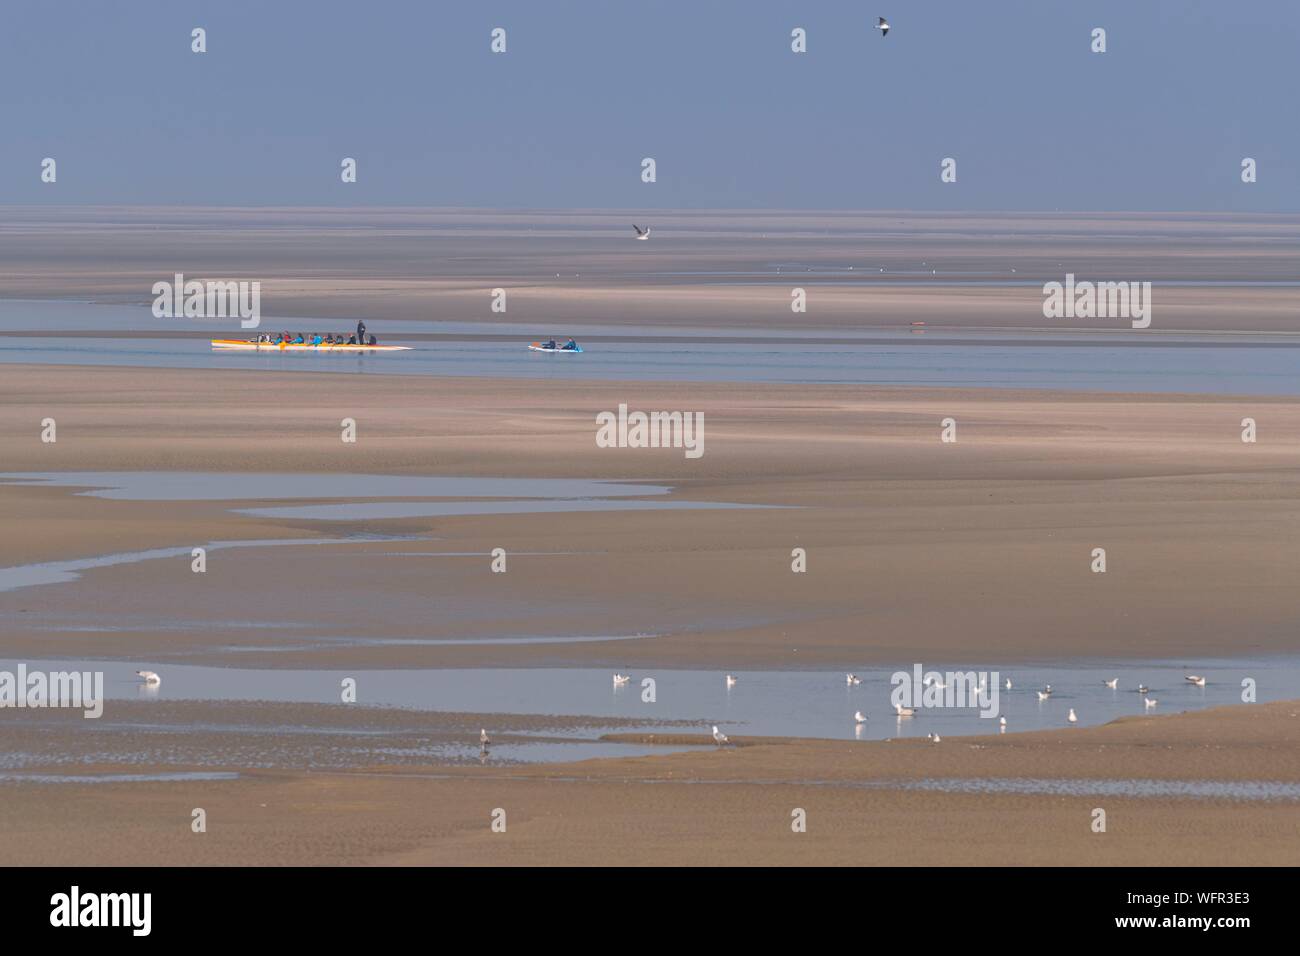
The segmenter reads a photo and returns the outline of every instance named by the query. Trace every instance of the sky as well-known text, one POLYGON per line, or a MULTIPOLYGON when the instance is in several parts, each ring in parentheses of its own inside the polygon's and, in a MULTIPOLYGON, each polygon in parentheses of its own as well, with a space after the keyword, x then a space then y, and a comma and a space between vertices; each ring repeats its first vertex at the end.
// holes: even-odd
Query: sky
POLYGON ((365 0, 61 0, 6 5, 0 29, 0 204, 384 205, 642 209, 693 208, 1300 212, 1300 4, 1292 0, 993 0, 786 0, 365 0), (207 53, 191 52, 192 28, 207 30, 207 53), (341 182, 342 158, 357 159, 357 182, 341 182), (791 52, 791 30, 807 30, 807 53, 791 52), (1257 183, 1240 181, 1245 157, 1257 161, 1257 183), (506 53, 490 51, 492 29, 506 30, 506 53), (940 182, 940 163, 956 159, 956 182, 940 182), (56 159, 56 183, 40 181, 45 157, 56 159), (1106 29, 1106 53, 1090 50, 1095 27, 1106 29), (643 158, 656 162, 656 182, 641 182, 643 158), (879 14, 892 24, 887 38, 872 28, 879 14))

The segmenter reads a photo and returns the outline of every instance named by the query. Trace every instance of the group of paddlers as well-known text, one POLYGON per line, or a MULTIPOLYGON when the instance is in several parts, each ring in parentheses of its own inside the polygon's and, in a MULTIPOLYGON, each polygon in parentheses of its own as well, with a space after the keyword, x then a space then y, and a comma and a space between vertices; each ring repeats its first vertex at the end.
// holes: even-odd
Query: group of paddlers
POLYGON ((255 341, 260 344, 334 345, 377 345, 377 338, 372 334, 366 336, 366 324, 362 321, 358 322, 356 334, 346 335, 340 333, 293 333, 286 331, 277 334, 267 333, 259 335, 255 341))

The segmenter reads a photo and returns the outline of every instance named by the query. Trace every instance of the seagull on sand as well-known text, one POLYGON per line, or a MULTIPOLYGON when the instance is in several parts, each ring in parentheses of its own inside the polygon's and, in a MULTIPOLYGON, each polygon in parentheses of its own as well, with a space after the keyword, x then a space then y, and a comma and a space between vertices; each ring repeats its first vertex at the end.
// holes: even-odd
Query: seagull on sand
POLYGON ((722 733, 716 725, 713 725, 712 730, 712 734, 713 738, 718 745, 723 745, 728 743, 728 736, 722 733))
POLYGON ((630 681, 630 675, 626 675, 615 673, 613 676, 613 682, 614 686, 622 686, 626 684, 630 681))
POLYGON ((633 228, 636 234, 635 237, 638 240, 648 240, 650 233, 650 227, 645 227, 644 229, 634 224, 633 223, 633 228))
POLYGON ((1105 686, 1111 689, 1117 689, 1118 678, 1114 678, 1109 680, 1104 681, 1104 686, 1105 686))
POLYGON ((931 734, 927 734, 927 739, 931 740, 934 743, 938 743, 942 741, 940 737, 936 732, 931 734))
POLYGON ((490 737, 487 733, 485 728, 481 728, 479 740, 482 748, 486 749, 491 743, 490 737))
POLYGON ((882 37, 887 36, 890 26, 884 17, 878 17, 878 22, 876 26, 876 29, 880 30, 882 37))
POLYGON ((1068 711, 1067 721, 1072 724, 1077 723, 1078 719, 1075 712, 1073 708, 1068 711))
POLYGON ((846 675, 846 683, 851 686, 859 685, 861 681, 855 674, 850 673, 846 675))
POLYGON ((725 680, 726 686, 729 688, 736 684, 736 679, 733 675, 727 674, 725 680))
POLYGON ((1185 680, 1199 687, 1204 687, 1206 684, 1206 679, 1201 676, 1190 675, 1185 676, 1185 680))
POLYGON ((1147 709, 1151 708, 1158 704, 1158 700, 1147 696, 1144 700, 1144 704, 1147 709))
POLYGON ((896 704, 896 713, 899 718, 908 717, 912 717, 915 711, 911 708, 906 708, 896 704))
POLYGON ((1000 733, 1006 733, 1007 722, 1005 716, 999 717, 999 723, 1000 733))
POLYGON ((142 679, 144 684, 152 686, 156 686, 161 683, 161 679, 157 672, 141 670, 134 673, 142 679))
POLYGON ((855 711, 854 718, 857 723, 861 724, 867 720, 866 716, 862 714, 860 710, 859 711, 855 711))

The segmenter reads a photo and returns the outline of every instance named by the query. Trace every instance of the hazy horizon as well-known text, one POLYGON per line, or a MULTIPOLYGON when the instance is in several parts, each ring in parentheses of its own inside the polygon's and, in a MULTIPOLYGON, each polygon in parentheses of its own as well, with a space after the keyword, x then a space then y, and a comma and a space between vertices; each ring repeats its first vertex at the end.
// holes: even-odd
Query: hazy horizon
POLYGON ((948 0, 932 4, 829 2, 810 8, 767 0, 752 3, 617 5, 581 0, 555 8, 517 2, 462 6, 377 1, 361 13, 341 2, 271 5, 239 0, 217 6, 149 0, 121 8, 79 0, 54 7, 15 7, 0 42, 6 121, 0 133, 0 205, 339 206, 535 209, 891 210, 971 212, 1300 212, 1300 132, 1293 121, 1300 6, 1269 0, 1226 6, 1197 0, 1160 0, 1139 6, 1107 0, 1076 9, 1015 0, 990 8, 948 0), (957 182, 940 182, 940 161, 957 159, 957 182), (339 179, 344 156, 359 162, 355 184, 339 179), (192 53, 190 30, 206 29, 207 53, 192 53), (1106 28, 1106 53, 1090 51, 1092 28, 1106 28), (807 53, 790 51, 794 27, 807 30, 807 53), (1258 182, 1240 181, 1245 156, 1258 162, 1258 182), (657 182, 641 182, 642 158, 656 159, 657 182), (494 27, 507 30, 504 55, 489 50, 494 27), (57 182, 40 181, 45 156, 57 161, 57 182), (872 27, 878 14, 893 24, 885 39, 872 27))

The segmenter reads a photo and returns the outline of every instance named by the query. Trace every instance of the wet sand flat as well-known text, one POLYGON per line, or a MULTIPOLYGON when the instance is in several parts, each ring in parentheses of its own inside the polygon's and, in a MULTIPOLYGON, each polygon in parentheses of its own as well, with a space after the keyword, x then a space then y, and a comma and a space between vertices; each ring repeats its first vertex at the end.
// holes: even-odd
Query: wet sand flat
POLYGON ((72 489, 0 485, 7 521, 0 556, 3 566, 239 539, 347 538, 285 558, 281 547, 214 553, 207 575, 192 575, 186 558, 89 570, 78 583, 0 592, 0 612, 10 656, 124 657, 222 663, 221 647, 267 643, 265 634, 201 625, 204 613, 219 623, 235 600, 245 620, 296 624, 328 634, 437 639, 537 634, 656 634, 655 640, 573 644, 335 646, 239 657, 240 666, 394 667, 559 664, 575 666, 834 667, 941 657, 950 660, 1254 655, 1295 650, 1293 623, 1300 611, 1294 536, 1300 516, 1300 405, 1283 400, 736 385, 404 380, 349 377, 14 367, 0 381, 0 430, 8 471, 184 470, 605 479, 673 485, 672 499, 779 506, 771 509, 485 515, 319 522, 231 513, 249 502, 125 501, 75 495, 72 489), (678 449, 598 449, 594 414, 619 405, 704 411, 707 453, 692 461, 678 449), (43 627, 75 607, 103 609, 108 623, 128 625, 110 635, 43 627), (201 623, 178 631, 130 627, 131 614, 186 621, 193 609, 201 623), (489 553, 500 546, 513 556, 506 576, 491 573, 489 553), (358 420, 358 443, 342 444, 338 424, 346 416, 358 420), (57 418, 59 442, 40 442, 40 420, 57 418), (1259 443, 1240 441, 1243 417, 1259 421, 1259 443), (940 443, 940 421, 957 419, 958 442, 940 443), (806 548, 809 572, 791 573, 791 551, 806 548), (1096 547, 1107 548, 1107 573, 1089 570, 1096 547), (357 540, 356 535, 408 536, 409 540, 357 540))
POLYGON ((238 865, 423 864, 490 865, 822 864, 843 865, 1295 865, 1296 807, 1291 801, 944 793, 902 789, 905 780, 1010 778, 1300 781, 1296 702, 1119 721, 1102 727, 1005 736, 848 744, 827 741, 736 740, 737 746, 540 768, 446 767, 359 770, 351 773, 248 772, 234 780, 157 783, 0 784, 7 814, 3 861, 12 864, 238 865), (194 835, 189 826, 192 807, 208 811, 208 833, 194 835), (807 833, 794 833, 790 825, 795 807, 807 811, 807 833), (489 822, 498 807, 506 812, 506 833, 492 833, 489 822), (1107 811, 1106 833, 1091 832, 1094 808, 1107 811))

